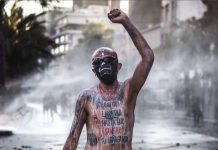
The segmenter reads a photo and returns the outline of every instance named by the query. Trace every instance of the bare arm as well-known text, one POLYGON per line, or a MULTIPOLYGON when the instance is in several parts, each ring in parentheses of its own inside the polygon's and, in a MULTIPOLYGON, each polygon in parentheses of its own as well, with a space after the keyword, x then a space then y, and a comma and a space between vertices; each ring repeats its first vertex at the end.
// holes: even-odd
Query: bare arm
POLYGON ((123 12, 121 10, 115 9, 116 10, 112 10, 108 15, 109 19, 113 22, 122 24, 126 30, 129 34, 140 55, 141 55, 141 59, 136 68, 134 72, 132 77, 128 80, 129 89, 128 89, 130 94, 133 95, 137 95, 140 90, 145 82, 146 79, 152 66, 154 59, 154 55, 152 50, 144 38, 134 25, 132 23, 129 19, 127 15, 123 12))
POLYGON ((86 120, 86 113, 84 108, 85 100, 82 96, 79 96, 78 100, 77 101, 75 110, 75 114, 73 122, 70 133, 65 143, 63 150, 76 150, 78 143, 81 132, 84 124, 86 120))

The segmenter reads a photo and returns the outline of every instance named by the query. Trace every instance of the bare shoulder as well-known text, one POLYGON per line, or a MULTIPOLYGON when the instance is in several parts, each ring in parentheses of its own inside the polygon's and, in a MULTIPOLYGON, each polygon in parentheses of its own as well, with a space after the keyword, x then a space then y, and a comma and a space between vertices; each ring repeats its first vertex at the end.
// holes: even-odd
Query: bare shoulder
POLYGON ((130 92, 130 83, 131 79, 130 78, 126 79, 123 83, 123 89, 126 95, 127 93, 129 96, 130 92))
POLYGON ((135 102, 137 98, 139 92, 134 92, 134 91, 131 86, 131 78, 129 78, 125 80, 124 83, 124 100, 128 103, 126 104, 130 105, 134 107, 135 106, 135 102))
POLYGON ((97 93, 96 87, 92 87, 87 89, 82 90, 79 94, 78 99, 82 101, 89 101, 92 97, 96 95, 97 93))

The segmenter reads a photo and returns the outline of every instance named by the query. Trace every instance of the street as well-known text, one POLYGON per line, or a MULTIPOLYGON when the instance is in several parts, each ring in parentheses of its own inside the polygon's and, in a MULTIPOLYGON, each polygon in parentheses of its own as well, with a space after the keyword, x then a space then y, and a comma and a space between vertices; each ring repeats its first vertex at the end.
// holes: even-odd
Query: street
POLYGON ((132 140, 132 150, 218 150, 218 64, 218 21, 217 17, 218 11, 218 0, 0 0, 0 150, 62 150, 70 131, 77 136, 81 126, 85 122, 76 150, 84 150, 86 143, 100 150, 98 143, 104 144, 108 143, 111 149, 115 150, 114 144, 120 143, 125 144, 132 140), (131 140, 133 123, 134 121, 133 136, 131 140), (74 125, 71 131, 73 119, 74 125))
MULTIPOLYGON (((137 118, 135 122, 134 131, 133 146, 133 150, 195 150, 218 150, 218 138, 213 137, 207 135, 203 133, 196 133, 191 121, 189 122, 189 126, 179 126, 174 119, 162 119, 158 118, 148 119, 141 119, 137 118)), ((54 122, 50 124, 46 123, 47 129, 41 129, 43 128, 36 124, 35 129, 29 128, 25 128, 26 132, 21 133, 20 129, 17 130, 13 136, 3 137, 0 138, 0 150, 26 150, 61 150, 69 131, 70 124, 69 120, 67 123, 61 122, 58 123, 54 122), (61 126, 63 127, 64 124, 69 127, 60 130, 61 126)), ((82 150, 86 142, 86 133, 85 128, 82 132, 79 143, 77 150, 82 150)))

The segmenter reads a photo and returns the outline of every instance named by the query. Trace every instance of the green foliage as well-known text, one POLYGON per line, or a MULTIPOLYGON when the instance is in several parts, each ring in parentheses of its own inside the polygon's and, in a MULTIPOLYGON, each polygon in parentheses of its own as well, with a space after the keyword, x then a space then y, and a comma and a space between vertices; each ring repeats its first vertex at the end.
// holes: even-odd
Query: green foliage
POLYGON ((44 58, 45 59, 50 59, 51 55, 49 51, 49 47, 54 46, 54 42, 48 37, 44 35, 45 31, 45 27, 44 27, 42 22, 37 21, 37 17, 44 14, 42 13, 38 15, 32 14, 25 17, 23 15, 23 9, 17 6, 15 2, 11 9, 11 16, 4 15, 4 22, 3 24, 4 28, 4 32, 6 48, 6 57, 7 71, 7 75, 12 78, 20 76, 32 71, 41 65, 38 63, 38 59, 44 58))
POLYGON ((73 52, 73 54, 76 53, 76 57, 73 59, 76 61, 87 60, 87 58, 91 58, 91 56, 95 49, 99 48, 100 47, 112 47, 112 41, 113 33, 114 33, 113 29, 108 28, 107 26, 101 23, 90 23, 83 31, 83 38, 79 40, 79 43, 75 48, 73 52), (79 59, 79 60, 76 59, 80 58, 79 59))
POLYGON ((80 40, 80 44, 84 44, 82 45, 87 46, 88 49, 92 51, 99 47, 100 46, 106 46, 111 47, 112 43, 112 40, 113 30, 108 28, 104 25, 100 23, 91 23, 84 29, 83 34, 84 38, 80 40))
POLYGON ((104 39, 111 38, 111 36, 113 32, 113 30, 105 27, 103 24, 99 23, 92 23, 88 25, 87 28, 86 27, 83 33, 85 39, 97 38, 98 39, 104 39))

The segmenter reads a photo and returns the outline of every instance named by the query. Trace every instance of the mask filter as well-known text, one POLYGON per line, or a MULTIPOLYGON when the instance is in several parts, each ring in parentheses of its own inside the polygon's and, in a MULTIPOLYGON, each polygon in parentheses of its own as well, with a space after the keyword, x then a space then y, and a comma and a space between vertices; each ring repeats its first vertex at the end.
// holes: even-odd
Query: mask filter
POLYGON ((112 66, 110 65, 105 66, 107 65, 103 66, 105 67, 100 67, 99 70, 100 76, 103 77, 105 75, 111 75, 112 73, 112 66))

